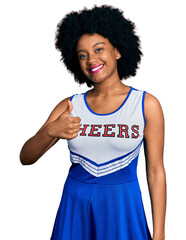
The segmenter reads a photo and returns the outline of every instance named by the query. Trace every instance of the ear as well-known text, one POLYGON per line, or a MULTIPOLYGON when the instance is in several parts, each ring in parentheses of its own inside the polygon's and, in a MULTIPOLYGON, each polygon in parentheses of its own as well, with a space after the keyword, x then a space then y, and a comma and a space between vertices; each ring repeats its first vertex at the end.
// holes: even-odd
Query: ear
POLYGON ((121 55, 118 49, 116 47, 115 50, 116 59, 120 59, 121 57, 121 55))

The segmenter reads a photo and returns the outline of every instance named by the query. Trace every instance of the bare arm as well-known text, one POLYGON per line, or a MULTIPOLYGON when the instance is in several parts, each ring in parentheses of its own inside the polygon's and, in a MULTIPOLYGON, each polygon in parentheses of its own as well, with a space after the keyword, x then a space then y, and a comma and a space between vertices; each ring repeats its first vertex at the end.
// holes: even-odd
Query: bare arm
POLYGON ((69 104, 70 97, 69 97, 60 102, 54 109, 51 113, 47 120, 44 124, 35 135, 28 140, 26 141, 21 150, 20 155, 20 160, 23 165, 29 165, 34 163, 47 151, 61 138, 66 139, 71 139, 76 137, 79 130, 80 125, 80 119, 77 117, 70 117, 70 111, 71 113, 73 107, 71 101, 69 104))
POLYGON ((146 92, 144 105, 146 124, 144 132, 144 145, 146 160, 146 164, 147 178, 150 195, 152 208, 153 220, 153 240, 164 240, 165 236, 165 223, 166 201, 166 176, 163 161, 164 137, 164 119, 162 109, 157 99, 146 92))

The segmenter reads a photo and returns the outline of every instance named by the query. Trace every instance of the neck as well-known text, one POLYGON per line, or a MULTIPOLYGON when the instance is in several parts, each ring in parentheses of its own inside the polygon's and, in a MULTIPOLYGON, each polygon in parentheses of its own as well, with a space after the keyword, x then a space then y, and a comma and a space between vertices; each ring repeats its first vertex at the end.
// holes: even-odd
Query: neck
POLYGON ((124 88, 126 88, 126 85, 123 84, 119 78, 119 77, 115 79, 113 79, 110 81, 106 81, 99 83, 94 83, 94 89, 93 87, 92 92, 96 94, 97 95, 104 95, 106 96, 111 95, 116 92, 120 91, 124 91, 124 88))

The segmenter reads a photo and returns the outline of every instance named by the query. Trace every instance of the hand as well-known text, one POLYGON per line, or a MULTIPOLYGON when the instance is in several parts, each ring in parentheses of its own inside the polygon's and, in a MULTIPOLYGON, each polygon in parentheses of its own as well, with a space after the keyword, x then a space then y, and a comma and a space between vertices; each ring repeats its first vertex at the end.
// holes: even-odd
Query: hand
POLYGON ((65 139, 69 139, 67 140, 73 139, 78 136, 78 133, 80 129, 81 123, 80 124, 81 119, 78 117, 71 117, 70 115, 72 111, 73 107, 73 106, 72 102, 68 100, 68 105, 65 111, 54 121, 49 124, 49 128, 48 133, 49 136, 54 137, 65 139))

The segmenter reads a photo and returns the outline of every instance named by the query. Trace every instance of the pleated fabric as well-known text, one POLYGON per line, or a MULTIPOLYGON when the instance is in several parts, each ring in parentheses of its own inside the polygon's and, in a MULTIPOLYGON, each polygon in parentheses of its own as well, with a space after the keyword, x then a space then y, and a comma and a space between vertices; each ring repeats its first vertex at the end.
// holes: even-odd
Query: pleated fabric
POLYGON ((102 184, 82 182, 72 177, 68 174, 63 190, 61 201, 58 209, 54 226, 51 238, 51 240, 150 240, 152 239, 148 228, 143 206, 140 188, 139 185, 138 180, 131 181, 119 184, 102 184))

